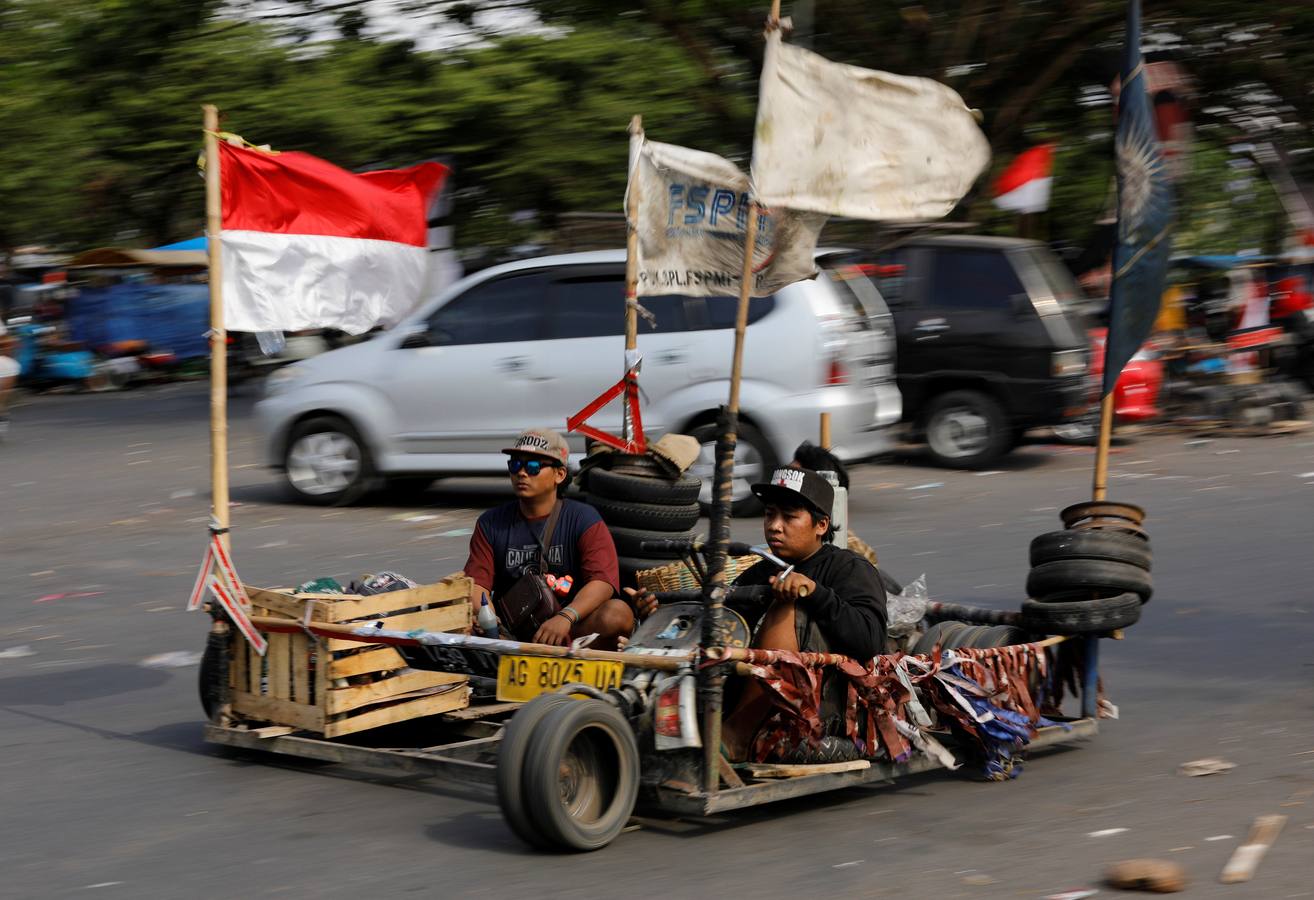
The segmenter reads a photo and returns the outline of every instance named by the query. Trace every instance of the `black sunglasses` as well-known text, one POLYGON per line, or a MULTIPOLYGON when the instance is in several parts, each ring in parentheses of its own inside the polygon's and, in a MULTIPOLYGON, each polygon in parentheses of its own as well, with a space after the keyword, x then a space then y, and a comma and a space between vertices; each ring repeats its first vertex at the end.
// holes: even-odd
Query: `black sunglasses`
POLYGON ((507 462, 508 471, 512 474, 516 474, 523 468, 528 475, 532 477, 539 475, 542 470, 546 467, 557 468, 556 464, 549 461, 535 459, 525 460, 514 458, 510 458, 507 462))

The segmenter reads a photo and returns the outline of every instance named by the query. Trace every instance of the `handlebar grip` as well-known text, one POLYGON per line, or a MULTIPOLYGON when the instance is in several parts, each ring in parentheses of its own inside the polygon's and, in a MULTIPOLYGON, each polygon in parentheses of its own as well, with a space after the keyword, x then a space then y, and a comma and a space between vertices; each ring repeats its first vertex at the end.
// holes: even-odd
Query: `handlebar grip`
POLYGON ((729 542, 726 553, 730 556, 739 556, 754 555, 754 551, 749 544, 741 542, 729 542))
MULTIPOLYGON (((749 586, 729 586, 727 599, 734 599, 754 601, 763 601, 769 599, 772 594, 772 587, 765 585, 753 585, 749 586)), ((687 590, 661 591, 653 592, 659 603, 664 605, 681 602, 697 602, 702 600, 702 592, 696 589, 687 590)))
POLYGON ((640 542, 640 549, 646 552, 656 552, 685 551, 695 549, 698 545, 694 540, 676 540, 664 539, 662 540, 646 540, 640 542))

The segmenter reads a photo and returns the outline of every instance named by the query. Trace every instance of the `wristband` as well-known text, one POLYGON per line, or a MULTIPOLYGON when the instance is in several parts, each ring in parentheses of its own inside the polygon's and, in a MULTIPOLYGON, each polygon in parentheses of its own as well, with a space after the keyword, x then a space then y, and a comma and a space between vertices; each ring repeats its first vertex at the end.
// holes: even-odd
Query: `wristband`
POLYGON ((572 625, 578 624, 580 617, 579 613, 575 610, 569 607, 563 607, 555 613, 568 619, 572 625))

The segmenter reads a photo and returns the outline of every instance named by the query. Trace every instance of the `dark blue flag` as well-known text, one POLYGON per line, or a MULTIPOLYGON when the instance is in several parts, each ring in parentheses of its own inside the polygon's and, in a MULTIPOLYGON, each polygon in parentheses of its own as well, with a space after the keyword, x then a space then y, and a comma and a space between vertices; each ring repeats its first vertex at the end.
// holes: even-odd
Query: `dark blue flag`
POLYGON ((1147 337, 1159 310, 1171 247, 1171 230, 1174 213, 1173 192, 1156 137, 1152 110, 1146 88, 1145 68, 1140 49, 1140 0, 1129 0, 1126 43, 1121 82, 1116 143, 1118 206, 1116 237, 1112 262, 1113 275, 1110 300, 1110 319, 1104 368, 1102 394, 1109 394, 1123 368, 1147 337))

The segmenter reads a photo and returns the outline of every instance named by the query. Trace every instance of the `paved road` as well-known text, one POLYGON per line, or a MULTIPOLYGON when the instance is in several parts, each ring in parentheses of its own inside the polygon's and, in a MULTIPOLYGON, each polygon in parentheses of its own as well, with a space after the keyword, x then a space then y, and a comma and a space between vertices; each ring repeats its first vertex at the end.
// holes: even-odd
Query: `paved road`
MULTIPOLYGON (((489 794, 479 789, 364 776, 331 768, 216 752, 201 742, 194 667, 162 668, 150 658, 200 649, 207 621, 181 609, 204 544, 207 506, 206 395, 199 385, 177 385, 117 395, 44 397, 17 411, 10 439, 0 446, 0 797, 0 897, 265 897, 628 895, 633 896, 1035 897, 1095 884, 1105 863, 1142 854, 1181 861, 1194 881, 1189 897, 1314 897, 1310 864, 1314 848, 1314 601, 1309 560, 1314 489, 1314 436, 1198 441, 1179 435, 1129 439, 1114 454, 1110 495, 1150 509, 1158 592, 1126 642, 1104 644, 1105 683, 1122 716, 1081 748, 1038 756, 1018 781, 995 786, 938 774, 694 823, 655 824, 622 836, 609 850, 583 857, 531 855, 507 831, 489 794), (1290 815, 1286 829, 1251 885, 1221 887, 1216 875, 1257 814, 1290 815), (1229 774, 1190 779, 1175 774, 1181 761, 1220 755, 1238 764, 1229 774)), ((1028 539, 1057 526, 1056 511, 1088 492, 1090 451, 1035 445, 993 473, 954 473, 922 466, 915 456, 855 471, 852 522, 904 580, 924 571, 937 598, 1014 606, 1022 593, 1028 539)), ((502 495, 497 482, 442 482, 413 503, 331 511, 285 504, 259 464, 247 399, 235 398, 232 431, 235 554, 245 578, 260 584, 392 568, 429 580, 459 568, 473 515, 502 495)), ((753 537, 754 523, 739 522, 739 536, 753 537)))

